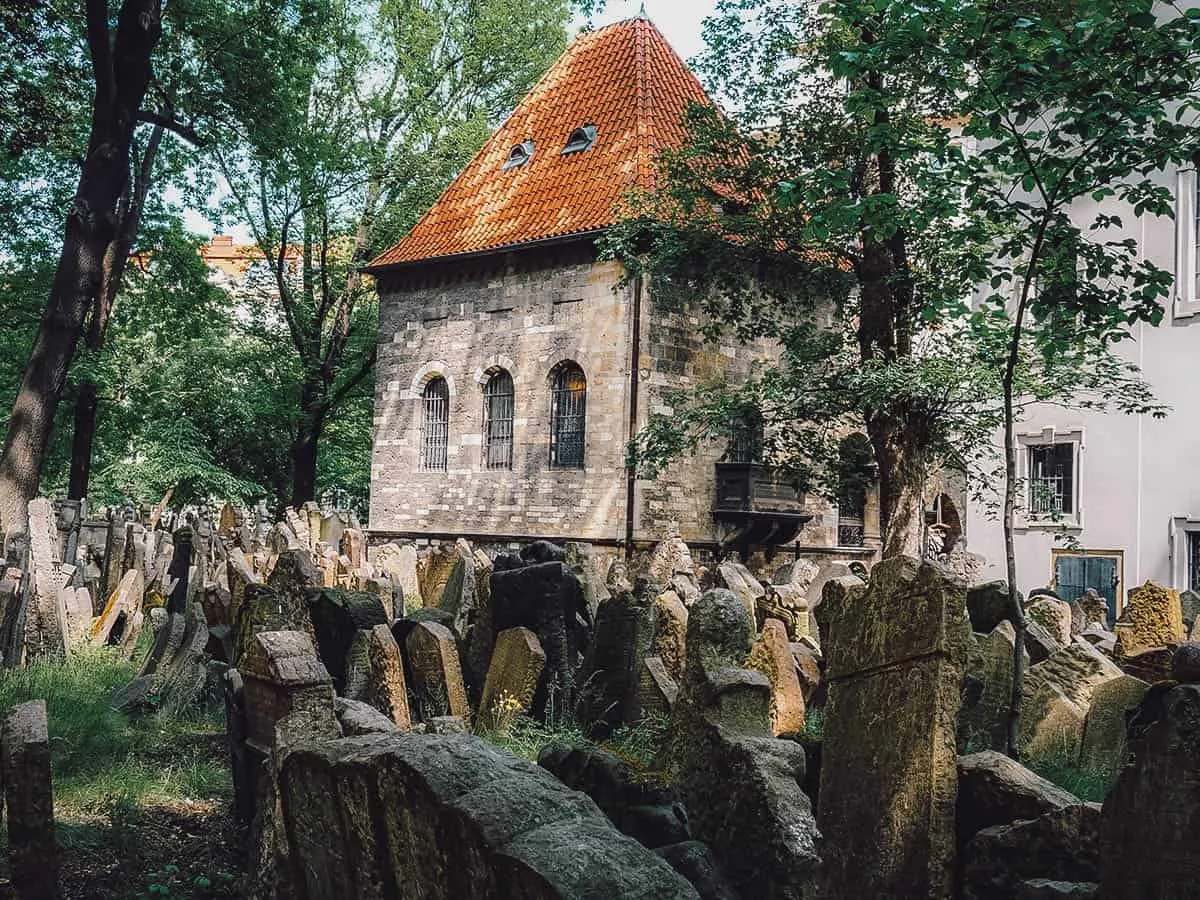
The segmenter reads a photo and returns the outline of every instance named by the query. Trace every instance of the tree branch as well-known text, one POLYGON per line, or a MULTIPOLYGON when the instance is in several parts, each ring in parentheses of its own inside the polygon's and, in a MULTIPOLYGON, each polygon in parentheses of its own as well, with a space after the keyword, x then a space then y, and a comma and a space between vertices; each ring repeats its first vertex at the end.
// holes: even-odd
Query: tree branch
POLYGON ((154 125, 171 132, 198 148, 204 147, 206 142, 199 135, 192 126, 183 123, 171 116, 149 110, 141 109, 137 115, 137 121, 154 125))

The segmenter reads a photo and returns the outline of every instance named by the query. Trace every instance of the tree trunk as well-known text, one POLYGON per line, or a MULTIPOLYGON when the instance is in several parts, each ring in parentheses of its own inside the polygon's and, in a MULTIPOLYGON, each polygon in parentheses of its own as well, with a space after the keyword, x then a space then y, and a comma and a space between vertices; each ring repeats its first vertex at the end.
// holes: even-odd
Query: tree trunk
POLYGON ((97 385, 90 379, 85 379, 79 386, 75 404, 68 499, 81 500, 87 496, 89 482, 93 443, 97 421, 98 391, 97 385))
POLYGON ((310 378, 302 387, 300 420, 291 450, 292 468, 291 506, 298 509, 303 503, 316 499, 317 466, 319 441, 328 411, 321 398, 321 388, 319 382, 310 378))
POLYGON ((103 0, 86 0, 87 38, 96 83, 87 156, 83 163, 75 198, 66 220, 64 242, 51 292, 15 399, 0 463, 0 527, 6 532, 27 529, 27 503, 36 496, 57 408, 88 310, 94 306, 105 276, 105 257, 118 231, 118 206, 129 184, 130 152, 137 115, 152 75, 151 54, 161 34, 161 0, 125 0, 120 9, 116 34, 111 34, 109 4, 103 0))
POLYGON ((923 558, 925 525, 924 493, 928 470, 926 454, 912 433, 914 427, 885 413, 868 417, 867 428, 879 469, 880 499, 880 512, 883 534, 882 559, 905 555, 919 559, 923 558))

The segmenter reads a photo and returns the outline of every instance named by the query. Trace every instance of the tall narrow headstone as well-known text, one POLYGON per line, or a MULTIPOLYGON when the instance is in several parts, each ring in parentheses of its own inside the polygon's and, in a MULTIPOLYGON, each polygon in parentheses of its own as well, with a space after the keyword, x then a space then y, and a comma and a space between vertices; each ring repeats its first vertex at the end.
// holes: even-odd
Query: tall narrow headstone
POLYGON ((470 711, 454 635, 448 628, 433 622, 421 622, 412 629, 406 640, 407 655, 414 682, 413 688, 426 721, 435 716, 448 715, 461 717, 465 722, 470 720, 470 711))
POLYGON ((411 727, 411 718, 400 650, 388 626, 380 624, 358 632, 347 654, 345 697, 367 703, 384 714, 400 728, 407 729, 411 727))
POLYGON ((827 661, 828 697, 825 709, 818 826, 823 836, 822 896, 831 900, 858 900, 869 897, 951 897, 955 847, 955 804, 957 784, 955 731, 970 631, 965 609, 965 586, 949 580, 939 568, 902 556, 876 564, 868 586, 854 577, 835 579, 825 587, 821 607, 823 645, 827 661))
POLYGON ((767 619, 760 634, 751 649, 748 666, 766 675, 771 684, 770 717, 772 731, 774 735, 798 734, 804 731, 806 709, 803 695, 795 663, 789 645, 786 628, 782 622, 776 619, 767 619))
POLYGON ((480 721, 485 727, 497 725, 504 714, 529 711, 545 664, 545 654, 535 634, 527 628, 519 627, 502 631, 497 637, 483 689, 479 710, 480 721))
POLYGON ((9 710, 0 733, 0 772, 2 776, 7 817, 12 884, 21 900, 51 900, 58 897, 59 856, 55 838, 51 773, 51 759, 45 701, 35 700, 15 706, 9 710))

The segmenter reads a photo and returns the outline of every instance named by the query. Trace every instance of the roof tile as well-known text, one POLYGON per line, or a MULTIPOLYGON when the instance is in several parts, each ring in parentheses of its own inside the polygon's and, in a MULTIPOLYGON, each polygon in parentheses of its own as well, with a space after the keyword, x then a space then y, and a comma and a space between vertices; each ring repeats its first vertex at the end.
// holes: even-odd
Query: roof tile
POLYGON ((617 222, 619 201, 634 188, 652 187, 654 161, 662 149, 681 146, 687 134, 681 120, 690 102, 709 102, 699 82, 651 22, 637 17, 579 36, 542 78, 407 236, 371 263, 372 269, 456 255, 475 253, 602 229, 617 222), (561 153, 572 131, 588 123, 597 126, 596 140, 588 150, 565 155, 561 153), (533 157, 527 164, 505 170, 503 164, 513 147, 530 138, 536 142, 533 157))

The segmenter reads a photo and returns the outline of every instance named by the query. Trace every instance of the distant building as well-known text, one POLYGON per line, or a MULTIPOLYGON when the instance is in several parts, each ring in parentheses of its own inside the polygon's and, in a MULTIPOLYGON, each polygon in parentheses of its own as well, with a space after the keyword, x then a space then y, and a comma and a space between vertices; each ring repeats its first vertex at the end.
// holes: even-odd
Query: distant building
MULTIPOLYGON (((1161 174, 1164 185, 1176 193, 1175 219, 1139 216, 1112 200, 1104 200, 1105 212, 1121 218, 1110 239, 1136 241, 1141 257, 1175 274, 1174 291, 1158 327, 1137 325, 1130 340, 1117 345, 1118 352, 1141 368, 1158 401, 1172 408, 1166 419, 1038 405, 1026 410, 1017 430, 1018 470, 1023 482, 1015 539, 1020 590, 1052 585, 1064 599, 1074 599, 1091 587, 1107 598, 1113 617, 1123 605, 1127 590, 1151 579, 1170 587, 1200 589, 1200 409, 1200 392, 1193 377, 1200 354, 1200 285, 1197 232, 1199 209, 1196 168, 1190 166, 1161 174)), ((1004 578, 1004 545, 1000 522, 986 505, 973 504, 966 519, 971 551, 987 556, 989 577, 1004 578)), ((1077 223, 1085 230, 1099 209, 1091 200, 1072 211, 1077 223)))
POLYGON ((652 413, 670 413, 665 392, 693 387, 713 375, 744 376, 767 349, 730 343, 719 348, 703 342, 698 311, 656 298, 652 281, 626 277, 620 263, 597 260, 596 239, 620 218, 621 200, 636 188, 651 188, 658 152, 686 141, 682 117, 691 102, 709 102, 697 80, 650 21, 640 17, 580 35, 409 234, 370 265, 379 289, 381 311, 369 525, 376 538, 473 538, 490 542, 542 537, 614 546, 657 540, 673 527, 696 546, 810 544, 832 550, 840 534, 856 543, 845 552, 869 556, 879 541, 873 490, 859 509, 838 513, 757 464, 750 448, 713 446, 676 462, 654 481, 631 479, 625 464, 625 445, 652 413))

